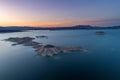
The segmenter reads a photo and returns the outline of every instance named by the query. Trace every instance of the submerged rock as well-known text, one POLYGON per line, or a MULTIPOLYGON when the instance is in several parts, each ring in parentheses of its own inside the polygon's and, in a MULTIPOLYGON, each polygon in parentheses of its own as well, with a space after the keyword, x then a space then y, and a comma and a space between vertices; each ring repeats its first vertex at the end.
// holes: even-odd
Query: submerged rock
POLYGON ((63 52, 70 52, 79 51, 83 51, 85 49, 81 47, 60 47, 63 52))
POLYGON ((42 45, 34 45, 33 48, 36 49, 42 47, 42 45))
POLYGON ((12 46, 16 46, 18 44, 12 44, 12 46))
POLYGON ((29 41, 25 43, 24 42, 24 46, 36 46, 40 44, 40 43, 33 41, 29 41))
POLYGON ((102 35, 107 34, 103 31, 98 31, 94 33, 98 35, 102 35))
POLYGON ((56 46, 52 45, 48 44, 48 45, 43 46, 46 48, 54 48, 56 46))
POLYGON ((36 36, 36 38, 44 38, 48 39, 48 36, 43 35, 41 36, 36 36))

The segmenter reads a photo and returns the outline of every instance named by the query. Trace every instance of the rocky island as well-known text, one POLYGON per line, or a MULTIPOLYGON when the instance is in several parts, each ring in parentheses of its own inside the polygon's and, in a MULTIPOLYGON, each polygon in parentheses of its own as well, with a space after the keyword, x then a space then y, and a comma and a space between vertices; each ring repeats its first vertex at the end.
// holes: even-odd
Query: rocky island
POLYGON ((66 47, 51 45, 52 44, 45 45, 41 45, 40 43, 33 41, 35 38, 27 37, 20 38, 18 37, 12 37, 4 40, 7 41, 14 42, 14 44, 12 44, 13 46, 17 45, 32 46, 39 55, 46 56, 51 56, 61 53, 71 52, 76 51, 85 51, 85 49, 81 47, 66 47))
POLYGON ((13 46, 23 44, 25 46, 35 46, 41 44, 32 40, 36 39, 34 38, 28 37, 18 38, 20 37, 17 37, 13 38, 9 38, 4 40, 7 41, 14 42, 14 44, 12 44, 13 46))
POLYGON ((82 51, 86 50, 81 47, 62 47, 51 45, 43 45, 45 46, 38 47, 36 50, 37 53, 42 55, 43 56, 51 56, 55 55, 59 53, 71 52, 76 51, 82 51))

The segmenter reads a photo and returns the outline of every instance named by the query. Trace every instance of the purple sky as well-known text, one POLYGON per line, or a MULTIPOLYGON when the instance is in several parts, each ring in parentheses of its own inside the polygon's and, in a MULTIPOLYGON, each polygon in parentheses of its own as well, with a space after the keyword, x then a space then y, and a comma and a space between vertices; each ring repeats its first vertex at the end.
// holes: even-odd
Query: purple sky
POLYGON ((0 25, 3 26, 12 26, 10 25, 17 26, 66 26, 78 24, 85 25, 83 24, 88 25, 105 26, 120 25, 120 9, 119 11, 120 5, 120 0, 0 0, 0 25))

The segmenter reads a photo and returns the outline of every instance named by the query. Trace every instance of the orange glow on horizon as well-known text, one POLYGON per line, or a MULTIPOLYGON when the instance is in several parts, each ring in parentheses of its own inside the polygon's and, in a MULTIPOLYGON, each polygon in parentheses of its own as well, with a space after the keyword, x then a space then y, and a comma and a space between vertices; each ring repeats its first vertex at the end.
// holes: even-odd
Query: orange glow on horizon
POLYGON ((23 22, 15 21, 17 22, 11 21, 12 22, 8 21, 10 22, 3 22, 1 23, 0 21, 0 26, 27 26, 40 27, 62 27, 67 26, 78 25, 82 24, 81 25, 85 24, 85 22, 41 22, 27 21, 29 22, 25 21, 21 21, 23 22))
MULTIPOLYGON (((78 21, 74 22, 64 22, 66 21, 62 22, 55 22, 51 21, 53 22, 45 21, 29 21, 21 20, 23 21, 18 20, 14 21, 10 20, 12 21, 0 21, 0 26, 4 26, 2 27, 7 26, 25 26, 38 27, 65 27, 77 25, 86 25, 99 26, 102 24, 102 25, 111 24, 113 23, 113 22, 107 21, 109 22, 99 21, 80 21, 76 22, 78 21)), ((114 23, 116 23, 117 24, 115 21, 114 23)))

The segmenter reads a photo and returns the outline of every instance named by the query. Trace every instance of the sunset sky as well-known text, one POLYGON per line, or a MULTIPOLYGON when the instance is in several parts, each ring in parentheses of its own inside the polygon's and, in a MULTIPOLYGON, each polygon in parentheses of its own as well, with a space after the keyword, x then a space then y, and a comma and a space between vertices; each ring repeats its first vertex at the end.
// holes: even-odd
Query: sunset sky
POLYGON ((45 27, 54 26, 64 26, 79 25, 77 24, 84 25, 90 25, 101 26, 105 26, 120 25, 120 0, 0 0, 0 26, 41 26, 45 27))

